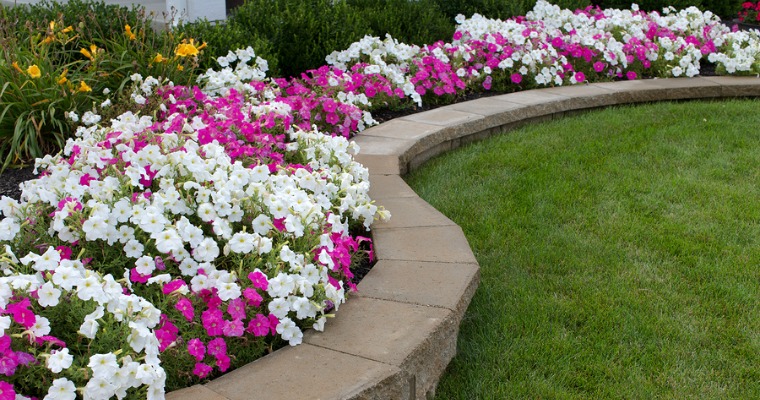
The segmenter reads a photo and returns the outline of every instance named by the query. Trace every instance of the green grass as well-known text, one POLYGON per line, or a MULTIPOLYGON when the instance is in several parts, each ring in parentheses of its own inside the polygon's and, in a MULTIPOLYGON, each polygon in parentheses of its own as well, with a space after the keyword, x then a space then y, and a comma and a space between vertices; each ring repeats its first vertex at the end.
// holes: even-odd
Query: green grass
POLYGON ((436 158, 407 178, 411 186, 426 200, 462 226, 481 266, 482 282, 460 327, 459 350, 437 390, 437 399, 553 399, 760 398, 760 101, 671 103, 614 108, 532 126, 466 147, 436 158))

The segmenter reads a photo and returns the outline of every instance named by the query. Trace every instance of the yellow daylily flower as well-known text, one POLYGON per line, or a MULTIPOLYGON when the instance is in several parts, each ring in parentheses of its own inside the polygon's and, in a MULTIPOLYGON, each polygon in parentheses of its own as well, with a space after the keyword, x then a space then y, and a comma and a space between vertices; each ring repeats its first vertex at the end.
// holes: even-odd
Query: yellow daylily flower
POLYGON ((55 25, 55 21, 50 21, 49 26, 50 31, 54 31, 55 25))
POLYGON ((181 65, 177 65, 177 70, 182 71, 184 70, 184 67, 181 65))
POLYGON ((189 43, 183 43, 179 44, 175 50, 175 55, 181 57, 194 56, 198 56, 199 50, 194 44, 194 40, 190 39, 189 43))
POLYGON ((154 57, 152 61, 155 63, 159 63, 168 61, 167 59, 163 57, 161 53, 156 53, 158 54, 154 57))
POLYGON ((91 92, 92 90, 92 88, 83 81, 80 81, 80 85, 78 89, 76 90, 79 92, 91 92))
POLYGON ((30 77, 34 79, 42 77, 41 76, 41 72, 39 68, 36 64, 34 64, 29 67, 26 71, 30 76, 30 77))
POLYGON ((125 24, 125 33, 129 40, 135 40, 136 38, 136 34, 133 33, 131 29, 131 26, 127 24, 126 26, 125 24))
POLYGON ((94 61, 95 58, 97 54, 98 50, 97 46, 95 44, 91 44, 90 46, 90 50, 88 50, 84 48, 80 49, 80 53, 92 61, 94 61))
POLYGON ((12 67, 20 73, 24 73, 25 72, 21 69, 16 61, 15 60, 12 64, 12 67))
POLYGON ((80 48, 80 53, 84 55, 86 57, 91 60, 94 60, 94 58, 90 51, 84 48, 82 48, 81 50, 80 48))
POLYGON ((72 31, 73 29, 73 27, 72 26, 68 26, 62 30, 62 33, 68 33, 72 31))
POLYGON ((61 85, 65 84, 68 80, 66 76, 68 71, 68 69, 64 69, 64 70, 60 76, 59 77, 57 81, 58 84, 61 85))

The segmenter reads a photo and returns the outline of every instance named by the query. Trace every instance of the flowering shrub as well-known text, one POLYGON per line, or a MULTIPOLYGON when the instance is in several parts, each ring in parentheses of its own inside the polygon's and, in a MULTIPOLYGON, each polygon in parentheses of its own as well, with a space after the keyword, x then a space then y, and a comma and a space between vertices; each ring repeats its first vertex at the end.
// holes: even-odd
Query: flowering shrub
MULTIPOLYGON (((353 288, 351 265, 365 239, 354 230, 388 214, 368 199, 368 171, 350 157, 358 148, 346 138, 375 123, 370 112, 380 106, 454 98, 473 90, 504 90, 652 76, 695 76, 704 57, 727 73, 758 73, 758 32, 733 32, 707 11, 666 9, 662 14, 592 8, 570 12, 540 0, 528 15, 504 21, 460 16, 452 42, 415 46, 369 36, 327 57, 328 65, 290 79, 266 78, 268 64, 249 48, 232 51, 217 60, 221 68, 200 74, 197 88, 138 74, 130 76, 132 90, 120 105, 130 110, 108 120, 95 111, 69 114, 82 125, 60 154, 36 160, 42 177, 24 184, 21 202, 4 197, 0 200, 2 248, 0 294, 0 400, 15 395, 48 399, 162 397, 164 391, 209 378, 265 353, 278 343, 300 344, 304 328, 322 329, 327 318, 345 301, 345 288, 353 288)), ((175 59, 194 57, 200 48, 188 39, 175 47, 175 59)), ((44 73, 30 65, 22 71, 35 80, 44 73)), ((82 54, 96 59, 98 52, 85 48, 82 54)))
POLYGON ((302 328, 322 329, 327 318, 345 301, 345 288, 354 288, 350 267, 365 238, 351 233, 356 226, 368 228, 375 218, 388 216, 368 199, 368 171, 350 157, 358 148, 340 135, 326 135, 304 123, 316 119, 307 114, 316 106, 321 119, 338 131, 358 128, 354 106, 324 97, 307 95, 293 83, 263 81, 263 71, 243 64, 256 56, 250 48, 227 58, 237 69, 207 72, 203 79, 215 85, 206 91, 133 75, 133 109, 102 125, 96 113, 82 115, 76 138, 68 141, 62 154, 36 160, 42 177, 24 184, 21 203, 3 196, 1 203, 0 240, 6 241, 0 281, 0 372, 7 382, 2 392, 49 399, 73 398, 78 390, 85 398, 162 397, 165 388, 179 388, 258 357, 280 339, 294 346, 302 341, 302 328), (348 124, 331 122, 333 113, 349 120, 348 124))
POLYGON ((742 3, 741 9, 738 13, 738 19, 743 22, 754 23, 760 21, 760 2, 748 2, 750 1, 742 3))

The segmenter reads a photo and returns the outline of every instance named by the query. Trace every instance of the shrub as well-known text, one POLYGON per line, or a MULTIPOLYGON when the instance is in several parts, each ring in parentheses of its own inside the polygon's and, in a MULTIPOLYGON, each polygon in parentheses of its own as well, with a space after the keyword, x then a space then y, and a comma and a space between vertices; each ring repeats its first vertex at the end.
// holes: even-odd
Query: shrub
POLYGON ((725 20, 730 20, 736 17, 737 13, 741 8, 743 0, 638 0, 597 0, 592 2, 599 5, 603 8, 630 8, 632 3, 638 4, 639 8, 646 11, 659 11, 668 6, 672 6, 679 10, 691 6, 695 6, 703 10, 707 10, 711 11, 725 20))
MULTIPOLYGON (((304 71, 317 68, 324 64, 324 57, 336 49, 343 49, 367 35, 383 36, 387 33, 406 42, 421 44, 450 39, 454 29, 453 20, 447 20, 434 0, 409 1, 405 0, 346 0, 342 1, 324 0, 312 0, 307 3, 297 0, 250 0, 234 10, 225 24, 215 25, 206 20, 181 26, 176 30, 187 35, 201 38, 208 43, 214 57, 226 55, 228 50, 252 45, 261 56, 269 61, 271 74, 275 76, 297 76, 304 71)), ((210 61, 202 67, 216 67, 210 61)))
MULTIPOLYGON (((535 0, 435 0, 446 16, 452 21, 459 13, 469 17, 476 13, 480 14, 486 17, 496 19, 505 19, 517 16, 522 16, 533 9, 536 2, 535 0)), ((583 8, 591 4, 589 0, 555 0, 551 3, 558 5, 564 9, 574 9, 583 8)))

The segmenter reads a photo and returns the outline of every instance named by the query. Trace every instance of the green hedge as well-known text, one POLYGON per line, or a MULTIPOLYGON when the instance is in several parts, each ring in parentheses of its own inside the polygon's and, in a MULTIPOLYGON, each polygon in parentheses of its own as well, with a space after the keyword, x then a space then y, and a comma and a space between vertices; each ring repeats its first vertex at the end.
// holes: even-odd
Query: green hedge
MULTIPOLYGON (((524 15, 533 9, 537 0, 436 0, 442 11, 452 20, 458 14, 462 14, 469 17, 476 13, 480 14, 489 18, 493 18, 506 19, 515 16, 524 15)), ((591 4, 591 0, 549 0, 552 4, 556 4, 563 8, 574 9, 583 8, 591 4)))
POLYGON ((738 12, 741 8, 741 4, 746 0, 626 0, 597 0, 592 2, 599 5, 604 8, 630 8, 631 3, 637 3, 641 9, 649 11, 660 11, 663 7, 671 6, 680 9, 692 6, 696 6, 703 10, 710 10, 725 20, 731 20, 736 18, 738 12))
MULTIPOLYGON (((206 21, 184 25, 178 29, 189 36, 200 38, 208 43, 209 59, 224 55, 231 49, 252 45, 259 55, 269 60, 271 76, 295 76, 304 71, 324 65, 326 56, 335 50, 343 50, 366 35, 383 36, 388 33, 402 42, 423 44, 451 38, 454 28, 453 23, 446 18, 433 0, 307 0, 247 0, 244 4, 234 10, 224 25, 214 26, 206 21)), ((204 67, 214 67, 210 60, 204 67)))

